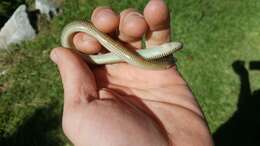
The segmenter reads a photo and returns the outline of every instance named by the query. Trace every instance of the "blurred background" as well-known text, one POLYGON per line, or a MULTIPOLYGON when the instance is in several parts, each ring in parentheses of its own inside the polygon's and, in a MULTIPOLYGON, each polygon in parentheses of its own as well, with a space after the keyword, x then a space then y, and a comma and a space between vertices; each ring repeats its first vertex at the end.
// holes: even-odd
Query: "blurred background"
MULTIPOLYGON (((260 0, 166 0, 171 13, 172 40, 184 42, 184 49, 176 54, 178 69, 189 83, 203 110, 215 142, 217 146, 259 146, 260 119, 259 115, 260 107, 260 0)), ((34 31, 30 40, 0 48, 0 146, 64 146, 71 145, 62 133, 61 124, 61 117, 63 101, 63 92, 60 78, 56 66, 49 60, 49 54, 51 49, 60 45, 60 34, 63 26, 74 20, 89 20, 92 10, 98 6, 109 6, 118 12, 126 8, 132 7, 141 11, 149 0, 140 0, 136 1, 130 0, 72 0, 42 0, 44 4, 51 3, 49 12, 44 14, 46 8, 35 3, 40 0, 0 0, 0 27, 4 28, 7 21, 21 4, 25 4, 28 17, 34 31)), ((0 31, 0 44, 3 39, 0 31)))

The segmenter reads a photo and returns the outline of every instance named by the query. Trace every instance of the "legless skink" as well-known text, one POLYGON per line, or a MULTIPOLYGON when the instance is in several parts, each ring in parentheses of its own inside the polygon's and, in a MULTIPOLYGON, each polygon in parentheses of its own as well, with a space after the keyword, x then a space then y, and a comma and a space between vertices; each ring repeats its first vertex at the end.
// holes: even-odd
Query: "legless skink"
POLYGON ((63 47, 75 49, 75 45, 73 43, 72 39, 77 32, 83 32, 97 39, 101 45, 103 45, 106 49, 110 51, 111 53, 104 54, 100 55, 91 55, 80 53, 88 62, 95 64, 107 64, 112 63, 123 62, 123 61, 141 68, 147 69, 158 70, 166 69, 170 67, 174 64, 173 57, 173 53, 182 48, 182 44, 178 42, 172 42, 151 48, 141 49, 135 52, 126 48, 120 43, 114 40, 107 35, 101 32, 96 28, 90 22, 80 21, 75 21, 65 26, 62 32, 61 37, 61 43, 63 47))

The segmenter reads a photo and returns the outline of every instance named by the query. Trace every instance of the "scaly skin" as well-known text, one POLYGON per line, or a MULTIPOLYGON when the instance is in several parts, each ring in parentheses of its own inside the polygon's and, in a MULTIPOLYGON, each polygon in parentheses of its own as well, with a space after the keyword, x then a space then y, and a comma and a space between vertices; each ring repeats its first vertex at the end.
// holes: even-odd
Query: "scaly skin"
POLYGON ((91 23, 82 21, 75 21, 65 26, 62 32, 61 37, 61 43, 63 47, 75 49, 72 40, 73 36, 78 32, 84 32, 90 35, 95 38, 107 49, 112 52, 107 54, 99 55, 88 55, 81 53, 82 56, 89 62, 95 64, 104 64, 115 63, 124 61, 128 63, 145 69, 158 70, 167 69, 173 65, 174 63, 171 55, 182 48, 182 44, 178 42, 173 42, 167 43, 157 47, 138 50, 137 53, 130 50, 126 48, 118 42, 117 42, 112 39, 107 35, 101 32, 97 29, 91 23))

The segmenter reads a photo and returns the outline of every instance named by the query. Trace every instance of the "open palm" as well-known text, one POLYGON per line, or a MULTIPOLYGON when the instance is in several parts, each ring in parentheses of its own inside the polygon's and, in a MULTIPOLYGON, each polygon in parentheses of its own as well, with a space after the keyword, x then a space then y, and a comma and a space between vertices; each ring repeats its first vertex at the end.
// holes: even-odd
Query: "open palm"
MULTIPOLYGON (((146 70, 140 69, 125 63, 121 63, 96 67, 90 67, 74 52, 61 48, 57 48, 52 51, 51 56, 52 60, 58 65, 62 78, 64 89, 64 103, 63 126, 64 132, 75 145, 110 145, 117 146, 137 145, 162 146, 171 144, 184 146, 196 145, 207 146, 212 145, 210 136, 202 114, 194 97, 183 79, 174 67, 167 70, 158 71, 146 70)), ((141 49, 141 38, 145 33, 147 38, 146 45, 149 46, 157 45, 170 41, 170 21, 167 7, 162 0, 151 0, 147 5, 144 11, 144 16, 133 9, 124 10, 119 16, 109 8, 105 7, 100 7, 95 10, 92 15, 92 21, 95 26, 102 31, 116 37, 131 49, 141 49), (119 29, 119 34, 114 33, 119 29)), ((80 51, 88 53, 95 53, 102 49, 100 45, 94 38, 82 33, 78 33, 74 38, 75 45, 80 51)))

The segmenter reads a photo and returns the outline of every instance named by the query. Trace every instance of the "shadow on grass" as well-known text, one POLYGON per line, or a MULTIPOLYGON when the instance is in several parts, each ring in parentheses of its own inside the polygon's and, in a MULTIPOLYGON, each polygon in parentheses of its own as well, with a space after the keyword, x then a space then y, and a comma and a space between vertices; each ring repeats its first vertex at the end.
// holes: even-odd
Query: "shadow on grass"
POLYGON ((41 108, 36 110, 34 114, 21 125, 14 134, 6 138, 4 138, 0 139, 0 145, 3 146, 57 146, 62 144, 62 143, 57 136, 57 132, 60 126, 61 126, 60 117, 56 114, 54 114, 53 106, 49 106, 41 108))
MULTIPOLYGON (((234 72, 239 76, 241 84, 240 89, 239 100, 237 106, 237 110, 229 120, 225 123, 215 132, 213 136, 216 146, 260 146, 260 133, 259 135, 260 129, 260 117, 259 113, 260 109, 260 90, 258 90, 251 92, 249 77, 248 71, 245 67, 243 61, 235 61, 232 65, 234 72)), ((250 69, 256 70, 260 70, 260 62, 252 61, 254 62, 250 62, 250 69)))
POLYGON ((24 1, 26 0, 1 0, 0 3, 0 10, 1 8, 0 15, 0 29, 9 18, 18 6, 26 2, 24 1))

